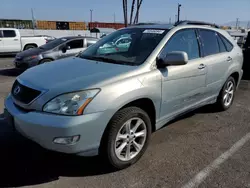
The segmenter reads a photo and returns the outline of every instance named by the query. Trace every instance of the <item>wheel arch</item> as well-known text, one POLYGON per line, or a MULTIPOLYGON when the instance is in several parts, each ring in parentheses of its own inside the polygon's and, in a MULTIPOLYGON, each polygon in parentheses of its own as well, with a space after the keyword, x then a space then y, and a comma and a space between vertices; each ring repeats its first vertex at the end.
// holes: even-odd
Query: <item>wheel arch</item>
POLYGON ((23 49, 25 50, 27 46, 31 46, 38 47, 38 45, 34 43, 28 43, 27 45, 26 43, 23 49))
POLYGON ((45 60, 49 60, 54 61, 54 59, 52 58, 47 57, 42 59, 39 61, 39 64, 41 64, 41 62, 45 60))

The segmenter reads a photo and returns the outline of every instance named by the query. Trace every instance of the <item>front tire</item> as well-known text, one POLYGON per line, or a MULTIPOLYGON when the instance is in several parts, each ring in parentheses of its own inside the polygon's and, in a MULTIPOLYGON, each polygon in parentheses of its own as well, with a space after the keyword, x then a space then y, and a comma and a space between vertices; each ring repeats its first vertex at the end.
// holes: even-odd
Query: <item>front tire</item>
POLYGON ((147 113, 141 109, 136 107, 129 107, 122 109, 115 114, 108 126, 107 136, 106 143, 104 146, 104 151, 109 163, 116 169, 123 169, 137 162, 141 157, 145 151, 148 145, 150 139, 151 131, 151 122, 149 117, 147 113))
POLYGON ((44 59, 42 60, 41 60, 39 64, 43 64, 46 63, 53 61, 50 59, 44 59))
POLYGON ((25 46, 24 50, 26 50, 31 49, 37 47, 33 45, 28 45, 26 46, 25 46))
POLYGON ((217 103, 216 103, 218 107, 221 111, 225 111, 229 109, 232 106, 235 94, 236 86, 236 85, 235 81, 233 77, 229 77, 225 83, 217 99, 217 103))

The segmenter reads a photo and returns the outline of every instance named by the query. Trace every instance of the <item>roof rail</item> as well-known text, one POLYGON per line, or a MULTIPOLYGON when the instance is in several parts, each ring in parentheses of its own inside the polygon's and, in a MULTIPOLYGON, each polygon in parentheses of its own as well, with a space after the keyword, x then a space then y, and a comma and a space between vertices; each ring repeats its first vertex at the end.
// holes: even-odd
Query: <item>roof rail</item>
POLYGON ((200 21, 195 21, 186 20, 182 21, 176 22, 174 26, 183 25, 200 25, 209 26, 217 28, 221 28, 217 25, 212 23, 200 21))

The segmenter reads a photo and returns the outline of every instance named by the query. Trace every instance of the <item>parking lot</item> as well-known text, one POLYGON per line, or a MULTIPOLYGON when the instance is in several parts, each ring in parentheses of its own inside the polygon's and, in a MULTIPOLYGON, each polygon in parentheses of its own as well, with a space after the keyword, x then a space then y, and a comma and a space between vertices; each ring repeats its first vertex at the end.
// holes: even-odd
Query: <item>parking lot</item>
MULTIPOLYGON (((47 151, 20 136, 9 128, 4 120, 0 115, 0 158, 1 166, 0 187, 15 187, 24 186, 49 188, 56 187, 61 188, 68 187, 72 188, 83 187, 91 188, 100 187, 153 188, 164 187, 168 188, 183 187, 187 188, 196 187, 218 187, 237 188, 250 187, 250 128, 249 124, 250 120, 250 81, 244 79, 241 83, 232 108, 225 112, 217 112, 213 106, 208 106, 188 114, 181 118, 170 123, 160 130, 153 134, 149 148, 139 162, 127 169, 120 171, 113 171, 106 166, 102 159, 97 157, 87 158, 66 155, 47 151)), ((4 98, 8 93, 14 80, 21 72, 14 69, 12 65, 13 57, 0 58, 0 114, 3 112, 4 98)))

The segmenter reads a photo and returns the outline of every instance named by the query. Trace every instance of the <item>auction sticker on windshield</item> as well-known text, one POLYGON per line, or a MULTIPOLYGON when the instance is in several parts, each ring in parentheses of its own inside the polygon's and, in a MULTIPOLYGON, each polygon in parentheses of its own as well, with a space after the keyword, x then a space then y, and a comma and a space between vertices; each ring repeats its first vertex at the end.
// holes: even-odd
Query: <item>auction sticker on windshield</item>
POLYGON ((151 29, 147 29, 142 32, 144 33, 156 34, 160 34, 164 33, 164 30, 157 30, 151 29))

